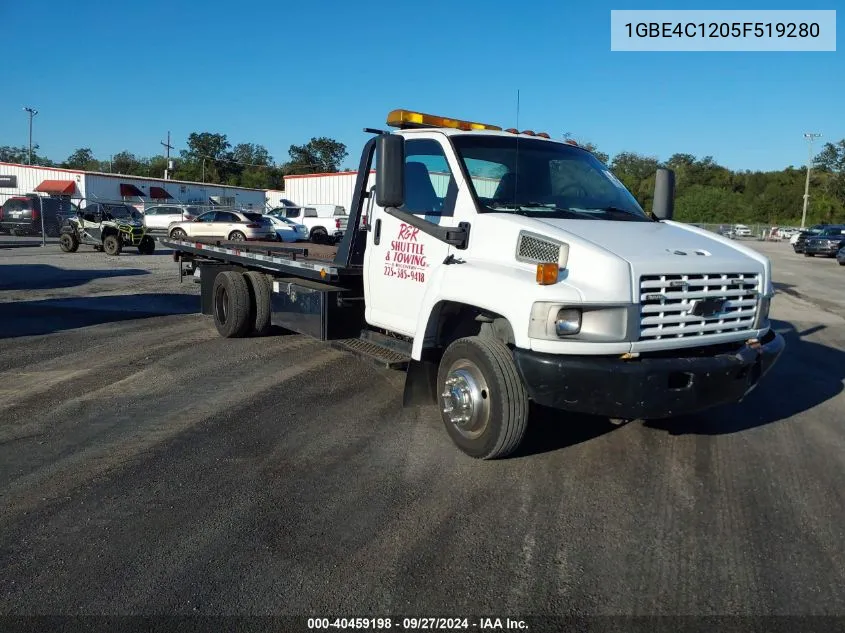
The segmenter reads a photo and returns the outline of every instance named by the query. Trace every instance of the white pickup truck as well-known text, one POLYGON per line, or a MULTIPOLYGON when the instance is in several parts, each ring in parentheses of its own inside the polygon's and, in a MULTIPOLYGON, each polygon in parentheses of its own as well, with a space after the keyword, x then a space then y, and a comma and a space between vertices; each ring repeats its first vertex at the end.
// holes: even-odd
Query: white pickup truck
POLYGON ((506 456, 518 447, 529 422, 529 402, 621 421, 672 417, 740 401, 754 388, 784 350, 784 338, 770 328, 769 309, 773 291, 770 260, 754 250, 706 230, 672 221, 673 173, 664 169, 657 173, 654 209, 646 213, 610 170, 586 149, 534 133, 398 110, 389 114, 387 123, 399 131, 366 130, 374 135, 362 152, 348 229, 335 254, 321 256, 272 246, 163 240, 188 274, 199 273, 203 313, 211 315, 221 336, 241 337, 277 324, 406 370, 404 404, 437 406, 449 437, 467 455, 486 459, 506 456), (375 191, 366 185, 377 155, 375 191))
POLYGON ((342 238, 347 226, 348 216, 344 214, 337 214, 334 205, 319 205, 318 207, 306 206, 302 207, 296 206, 283 206, 272 209, 269 213, 274 214, 279 214, 297 223, 306 226, 309 231, 309 238, 312 242, 320 244, 334 244, 342 238))

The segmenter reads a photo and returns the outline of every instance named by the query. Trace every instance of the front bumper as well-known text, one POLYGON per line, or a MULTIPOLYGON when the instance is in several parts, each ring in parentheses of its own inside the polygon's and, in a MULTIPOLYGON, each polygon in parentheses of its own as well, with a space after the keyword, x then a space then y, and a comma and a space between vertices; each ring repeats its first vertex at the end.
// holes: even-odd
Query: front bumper
POLYGON ((531 398, 539 404, 559 409, 615 418, 638 419, 657 419, 698 412, 717 405, 738 402, 753 389, 779 358, 785 347, 783 336, 770 330, 757 346, 745 345, 734 352, 701 357, 645 358, 626 360, 605 357, 571 356, 541 353, 520 349, 513 351, 518 370, 531 398))
POLYGON ((807 243, 804 247, 804 252, 809 254, 818 255, 823 255, 833 257, 837 254, 841 247, 837 244, 832 246, 822 245, 817 245, 813 243, 807 243))

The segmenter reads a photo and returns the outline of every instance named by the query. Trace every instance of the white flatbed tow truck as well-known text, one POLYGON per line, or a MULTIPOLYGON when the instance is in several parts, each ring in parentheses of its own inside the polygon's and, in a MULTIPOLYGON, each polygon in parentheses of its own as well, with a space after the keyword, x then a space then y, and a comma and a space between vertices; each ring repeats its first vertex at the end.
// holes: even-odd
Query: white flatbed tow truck
POLYGON ((762 254, 720 235, 672 221, 674 182, 672 171, 658 170, 653 211, 648 213, 593 154, 570 141, 555 141, 546 135, 395 109, 387 118, 392 132, 368 129, 373 135, 362 152, 346 234, 335 248, 161 239, 180 263, 180 273, 200 276, 202 312, 211 315, 221 336, 238 337, 267 333, 272 323, 406 370, 404 405, 437 405, 451 440, 469 456, 486 459, 508 456, 519 446, 529 421, 529 401, 563 410, 604 416, 614 421, 669 418, 743 400, 778 359, 784 348, 784 338, 771 329, 768 316, 773 289, 770 261, 762 254), (376 167, 376 187, 367 189, 368 173, 376 167))

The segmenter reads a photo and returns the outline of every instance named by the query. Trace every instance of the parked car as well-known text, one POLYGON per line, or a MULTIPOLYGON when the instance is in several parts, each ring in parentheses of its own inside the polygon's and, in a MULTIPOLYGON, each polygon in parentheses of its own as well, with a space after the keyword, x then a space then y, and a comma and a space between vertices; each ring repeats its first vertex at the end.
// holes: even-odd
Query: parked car
POLYGON ((804 245, 808 237, 819 234, 828 225, 816 225, 800 231, 797 235, 790 240, 795 253, 804 253, 804 245))
POLYGON ((336 243, 342 238, 348 221, 348 216, 321 215, 315 207, 299 207, 283 206, 272 209, 269 214, 287 218, 305 226, 309 229, 309 240, 315 243, 336 243))
POLYGON ((838 252, 836 256, 837 261, 841 266, 845 266, 845 247, 842 247, 838 252))
POLYGON ((44 230, 48 237, 58 237, 61 226, 65 219, 76 213, 76 205, 67 198, 39 196, 35 194, 26 194, 12 197, 5 201, 0 208, 0 230, 15 235, 42 235, 42 214, 44 230))
POLYGON ((174 205, 157 205, 145 209, 143 213, 144 224, 148 231, 153 232, 161 231, 166 233, 168 228, 173 222, 182 221, 190 221, 202 214, 202 210, 196 206, 174 205))
POLYGON ((808 236, 804 244, 804 253, 805 257, 812 257, 816 255, 822 255, 828 257, 836 257, 839 250, 845 246, 845 225, 831 225, 824 228, 819 234, 808 236))
POLYGON ((187 237, 196 238, 213 238, 232 241, 257 240, 276 241, 276 233, 269 219, 258 213, 214 210, 204 213, 190 221, 181 221, 172 223, 168 228, 168 235, 173 239, 180 240, 187 237))
POLYGON ((309 238, 309 229, 304 225, 298 224, 286 218, 275 215, 268 214, 267 217, 273 225, 278 239, 283 242, 288 242, 307 241, 309 238))
POLYGON ((745 238, 752 237, 753 234, 748 226, 740 224, 736 224, 733 228, 733 237, 738 238, 745 238))

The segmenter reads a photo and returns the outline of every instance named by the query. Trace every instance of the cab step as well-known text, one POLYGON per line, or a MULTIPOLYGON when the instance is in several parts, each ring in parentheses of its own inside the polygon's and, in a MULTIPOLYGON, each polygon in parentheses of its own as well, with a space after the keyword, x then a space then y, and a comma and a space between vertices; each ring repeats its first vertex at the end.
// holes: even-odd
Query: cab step
POLYGON ((378 366, 394 369, 405 369, 410 361, 410 345, 406 351, 401 348, 401 341, 396 341, 400 346, 387 341, 383 344, 378 342, 382 337, 377 338, 368 333, 363 333, 360 338, 337 339, 329 341, 332 347, 343 351, 350 352, 373 363, 378 366))

